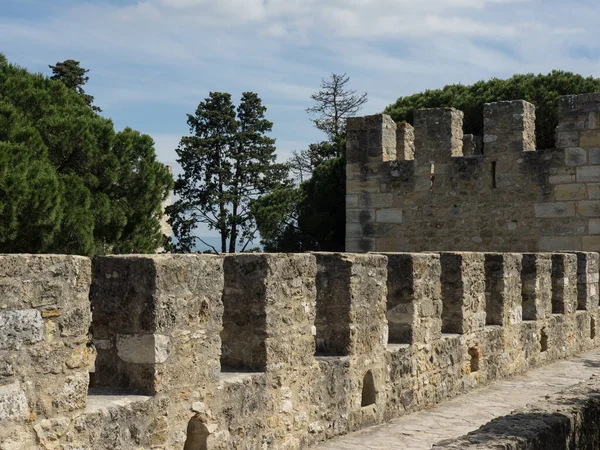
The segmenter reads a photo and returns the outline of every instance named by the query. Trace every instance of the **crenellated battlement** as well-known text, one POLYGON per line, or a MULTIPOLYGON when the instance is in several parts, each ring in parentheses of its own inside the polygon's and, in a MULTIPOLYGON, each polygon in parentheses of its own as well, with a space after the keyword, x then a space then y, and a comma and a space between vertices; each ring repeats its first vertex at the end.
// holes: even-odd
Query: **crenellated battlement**
POLYGON ((381 115, 349 119, 347 137, 346 206, 347 210, 346 251, 413 251, 446 250, 477 251, 485 250, 512 251, 600 250, 600 116, 600 93, 561 97, 556 149, 535 149, 535 106, 522 100, 484 104, 484 136, 462 135, 462 112, 452 108, 437 108, 414 111, 414 127, 405 123, 396 125, 389 116, 381 115))
POLYGON ((92 264, 85 258, 51 255, 0 255, 0 325, 0 443, 8 448, 139 448, 222 449, 262 447, 277 449, 306 448, 320 441, 424 408, 497 379, 504 378, 599 345, 599 255, 595 253, 489 253, 443 252, 366 254, 332 253, 227 255, 148 255, 98 257, 92 264), (94 374, 88 391, 88 371, 94 374))

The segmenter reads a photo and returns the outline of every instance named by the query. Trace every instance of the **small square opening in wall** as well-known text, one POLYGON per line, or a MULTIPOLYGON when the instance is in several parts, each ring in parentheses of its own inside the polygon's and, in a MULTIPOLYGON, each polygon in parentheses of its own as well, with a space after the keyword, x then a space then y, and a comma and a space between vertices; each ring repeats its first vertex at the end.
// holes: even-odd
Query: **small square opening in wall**
POLYGON ((363 378, 362 395, 361 403, 361 407, 369 406, 376 403, 376 392, 375 385, 371 369, 365 373, 363 378))
POLYGON ((543 328, 540 333, 540 342, 541 352, 546 352, 548 349, 548 334, 546 328, 543 328))
POLYGON ((482 359, 482 351, 480 347, 474 346, 476 347, 471 347, 468 352, 468 353, 470 357, 470 372, 472 373, 477 372, 480 370, 482 359))

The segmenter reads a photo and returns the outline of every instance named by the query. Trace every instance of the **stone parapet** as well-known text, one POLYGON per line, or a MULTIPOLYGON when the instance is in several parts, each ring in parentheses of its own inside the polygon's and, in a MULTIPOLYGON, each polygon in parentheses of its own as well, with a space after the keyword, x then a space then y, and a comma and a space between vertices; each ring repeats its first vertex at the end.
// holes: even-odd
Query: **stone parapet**
POLYGON ((116 257, 97 257, 94 263, 94 283, 91 290, 91 299, 93 308, 94 340, 98 353, 96 364, 96 386, 101 387, 122 388, 149 394, 154 394, 192 385, 205 384, 216 386, 220 369, 220 333, 223 311, 223 259, 217 256, 201 255, 139 255, 116 257))
POLYGON ((31 449, 40 443, 44 446, 47 440, 46 428, 53 427, 65 433, 72 419, 82 414, 86 407, 89 373, 93 366, 94 353, 89 334, 91 315, 89 297, 91 274, 90 260, 83 257, 59 255, 0 255, 0 448, 31 449))
POLYGON ((354 252, 485 251, 510 252, 571 251, 600 251, 600 93, 561 97, 555 149, 535 149, 535 106, 523 100, 507 101, 485 104, 482 119, 484 127, 483 143, 479 145, 481 137, 462 134, 462 112, 448 107, 414 111, 414 128, 404 123, 396 125, 389 116, 382 115, 351 119, 348 134, 346 192, 347 205, 346 250, 354 252))
POLYGON ((422 409, 480 386, 598 346, 598 253, 526 253, 429 252, 421 253, 351 254, 347 253, 207 255, 146 255, 97 257, 93 265, 93 284, 88 259, 66 256, 0 255, 0 447, 10 449, 49 448, 209 448, 213 449, 254 448, 267 443, 270 448, 307 448, 323 440, 422 409), (96 385, 87 392, 89 367, 96 347, 98 354, 95 365, 96 385), (91 297, 93 342, 88 336, 90 318, 91 297))

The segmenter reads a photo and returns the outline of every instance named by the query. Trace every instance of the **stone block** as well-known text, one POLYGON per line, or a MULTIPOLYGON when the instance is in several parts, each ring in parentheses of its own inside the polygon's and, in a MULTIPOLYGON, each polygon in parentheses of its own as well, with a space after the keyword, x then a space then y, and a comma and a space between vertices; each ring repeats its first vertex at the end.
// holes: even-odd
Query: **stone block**
POLYGON ((52 405, 56 412, 70 412, 79 410, 85 408, 89 384, 88 372, 76 373, 67 377, 63 385, 56 388, 51 391, 52 405))
POLYGON ((401 209, 395 209, 388 208, 390 209, 381 209, 377 210, 376 215, 376 221, 382 223, 402 223, 403 214, 401 209))
POLYGON ((555 199, 559 201, 572 200, 578 200, 586 198, 586 188, 585 184, 565 184, 563 185, 557 185, 554 189, 555 199))
POLYGON ((396 125, 389 115, 379 114, 378 115, 350 118, 347 121, 347 140, 346 149, 347 161, 350 163, 366 163, 370 161, 392 161, 396 160, 396 125))
POLYGON ((393 193, 378 193, 380 194, 372 193, 366 193, 360 197, 359 206, 365 208, 390 208, 393 204, 393 193))
POLYGON ((600 182, 600 166, 583 166, 581 167, 577 167, 576 177, 578 182, 589 183, 600 182))
POLYGON ((568 95, 559 97, 559 113, 561 118, 600 110, 600 93, 590 93, 588 94, 568 95))
POLYGON ((600 184, 588 183, 587 185, 587 189, 588 199, 593 200, 600 200, 600 184))
POLYGON ((577 250, 582 250, 581 245, 581 238, 577 236, 542 236, 540 239, 540 251, 554 251, 577 250))
POLYGON ((346 196, 346 208, 355 208, 359 206, 359 195, 353 195, 349 194, 347 195, 346 196))
POLYGON ((571 314, 576 311, 578 302, 577 285, 577 276, 578 270, 577 257, 575 254, 563 253, 555 253, 551 255, 552 263, 552 314, 571 314))
POLYGON ((582 240, 582 244, 581 248, 583 251, 592 252, 600 252, 600 236, 584 236, 580 239, 582 240))
POLYGON ((600 235, 600 219, 596 219, 594 218, 589 220, 588 226, 589 234, 596 235, 600 235))
POLYGON ((276 371, 312 363, 314 348, 313 326, 315 314, 315 285, 316 267, 315 256, 307 254, 239 254, 225 257, 225 286, 223 294, 224 309, 222 338, 223 342, 222 364, 230 368, 258 371, 276 371))
POLYGON ((116 343, 117 353, 120 359, 128 363, 139 364, 149 364, 164 363, 169 356, 171 349, 171 341, 169 336, 155 334, 147 335, 139 335, 117 334, 116 339, 116 343))
POLYGON ((593 313, 599 305, 599 262, 600 254, 593 252, 576 252, 577 262, 577 309, 582 310, 589 311, 593 313))
POLYGON ((375 219, 375 209, 352 209, 346 208, 346 223, 348 224, 355 223, 364 224, 373 222, 375 219))
POLYGON ((440 278, 441 270, 439 255, 423 253, 416 254, 404 253, 385 253, 388 262, 387 267, 388 272, 387 283, 387 316, 389 332, 388 342, 395 344, 429 344, 441 337, 441 311, 442 307, 440 278))
POLYGON ((452 157, 462 156, 463 135, 462 124, 464 115, 462 111, 459 111, 453 108, 433 108, 431 109, 424 109, 415 111, 414 116, 415 150, 415 159, 418 165, 426 165, 431 162, 436 163, 449 162, 452 157))
POLYGON ((22 347, 32 345, 41 341, 44 334, 44 325, 40 311, 33 309, 27 310, 5 311, 0 311, 0 350, 10 349, 13 350, 18 350, 22 347))
POLYGON ((593 148, 589 150, 588 149, 588 154, 589 164, 598 165, 600 164, 600 149, 598 148, 593 148))
POLYGON ((22 421, 27 419, 29 415, 29 409, 26 396, 18 381, 7 385, 0 386, 0 424, 6 427, 5 423, 9 421, 22 421))
POLYGON ((579 131, 560 131, 557 133, 556 148, 569 148, 580 147, 580 135, 579 131))
POLYGON ((350 239, 361 238, 365 235, 365 231, 364 226, 360 223, 353 222, 349 220, 346 224, 346 237, 350 239))
POLYGON ((96 384, 100 387, 129 388, 152 394, 195 385, 216 386, 220 365, 221 339, 219 335, 222 325, 223 305, 222 301, 224 281, 223 260, 220 256, 191 254, 183 255, 116 256, 96 258, 94 267, 95 275, 91 293, 94 321, 94 339, 104 343, 97 348, 96 371, 96 384))
POLYGON ((534 206, 535 216, 538 218, 554 218, 571 217, 575 215, 575 203, 571 202, 557 202, 553 203, 536 203, 534 206))
POLYGON ((536 147, 535 138, 535 105, 521 100, 490 103, 484 104, 484 132, 485 154, 493 158, 514 158, 514 152, 535 151, 536 147))
POLYGON ((576 147, 578 148, 565 148, 565 166, 579 166, 587 164, 587 152, 585 149, 576 147))
POLYGON ((580 133, 579 146, 586 149, 596 148, 600 147, 600 132, 596 131, 588 131, 580 133))
POLYGON ((577 201, 577 212, 580 216, 589 217, 600 217, 600 200, 587 200, 583 201, 577 201))
POLYGON ((408 161, 414 159, 415 146, 414 139, 415 141, 414 129, 411 125, 405 122, 397 124, 397 129, 396 133, 397 139, 396 147, 397 161, 408 161))
POLYGON ((551 255, 542 253, 526 253, 522 255, 522 270, 521 274, 522 282, 522 306, 523 320, 538 320, 549 318, 552 312, 552 268, 551 255))
POLYGON ((357 238, 351 238, 346 235, 345 244, 345 248, 346 252, 353 253, 365 253, 377 250, 377 248, 375 239, 367 237, 357 238))
POLYGON ((442 332, 464 334, 483 329, 485 325, 485 278, 484 255, 480 253, 455 252, 440 252, 442 293, 442 332))
POLYGON ((522 322, 522 286, 521 282, 522 260, 522 255, 514 253, 485 253, 485 301, 486 325, 513 325, 522 322))
POLYGON ((317 352, 322 354, 337 355, 366 355, 383 352, 387 343, 386 308, 387 291, 386 287, 387 271, 387 260, 384 256, 372 254, 366 255, 331 253, 315 253, 318 270, 316 280, 317 308, 315 321, 317 352))

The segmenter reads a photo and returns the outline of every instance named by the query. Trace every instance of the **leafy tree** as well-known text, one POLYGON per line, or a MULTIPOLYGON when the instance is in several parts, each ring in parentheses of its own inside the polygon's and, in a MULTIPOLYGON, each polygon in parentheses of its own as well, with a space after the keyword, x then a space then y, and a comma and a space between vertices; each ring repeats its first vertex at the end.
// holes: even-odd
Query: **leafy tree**
POLYGON ((338 142, 323 141, 319 143, 309 144, 308 148, 300 151, 293 151, 292 156, 288 161, 288 165, 292 174, 301 182, 310 177, 316 167, 330 159, 335 157, 343 153, 343 148, 340 144, 343 139, 338 138, 338 142))
POLYGON ((51 79, 61 81, 68 88, 75 91, 83 97, 88 105, 96 112, 100 112, 102 111, 99 107, 92 105, 94 97, 84 92, 83 85, 89 81, 89 77, 85 74, 89 72, 89 70, 82 68, 79 61, 69 59, 62 62, 57 62, 55 66, 49 65, 48 67, 52 69, 52 74, 51 79))
POLYGON ((332 74, 330 80, 322 80, 321 89, 310 97, 317 103, 306 111, 314 117, 313 122, 316 127, 327 134, 329 140, 309 145, 307 149, 294 153, 289 164, 292 172, 300 181, 299 187, 281 189, 261 198, 256 205, 256 217, 265 250, 291 252, 314 250, 327 251, 344 251, 345 241, 345 122, 348 117, 356 114, 367 101, 367 94, 356 95, 356 91, 348 89, 349 76, 345 75, 332 74), (307 175, 311 175, 309 179, 303 180, 307 175))
POLYGON ((257 198, 287 183, 287 166, 275 162, 275 141, 266 135, 272 130, 272 123, 263 117, 266 110, 257 94, 249 92, 243 93, 239 106, 234 106, 228 93, 211 92, 205 100, 199 104, 194 115, 188 114, 188 123, 191 135, 182 137, 177 152, 183 172, 175 184, 175 193, 180 198, 169 210, 173 229, 178 241, 176 248, 180 251, 191 251, 198 240, 203 241, 195 235, 197 224, 202 223, 219 232, 221 239, 221 252, 235 252, 237 242, 245 249, 257 232, 253 206, 257 198))
POLYGON ((345 242, 345 158, 334 157, 317 166, 311 178, 295 189, 279 189, 259 199, 256 205, 256 215, 265 251, 290 252, 317 251, 344 251, 345 242))
POLYGON ((459 85, 448 85, 441 89, 431 90, 405 97, 401 97, 393 104, 387 107, 384 112, 391 115, 395 121, 407 121, 413 124, 413 113, 415 109, 438 107, 454 107, 464 112, 464 132, 479 135, 483 135, 483 107, 484 103, 506 100, 523 99, 536 105, 536 136, 538 148, 552 148, 555 144, 555 129, 558 124, 558 98, 562 95, 577 94, 600 91, 600 78, 584 77, 573 73, 555 70, 546 75, 517 75, 505 80, 496 78, 486 81, 481 81, 469 86, 459 85))
POLYGON ((166 167, 156 161, 151 138, 128 129, 115 134, 112 122, 96 114, 80 95, 59 82, 10 64, 0 54, 0 252, 55 253, 93 254, 123 252, 154 252, 162 243, 162 236, 158 229, 162 203, 172 186, 172 179, 166 167))
MULTIPOLYGON (((320 90, 311 95, 311 98, 316 104, 306 110, 311 116, 315 116, 313 122, 318 129, 326 133, 332 143, 344 135, 346 117, 347 118, 356 114, 367 101, 367 93, 359 94, 354 90, 349 90, 347 86, 350 79, 346 74, 338 74, 332 73, 330 79, 322 79, 320 87, 320 90)), ((343 155, 337 154, 338 157, 343 155)))

